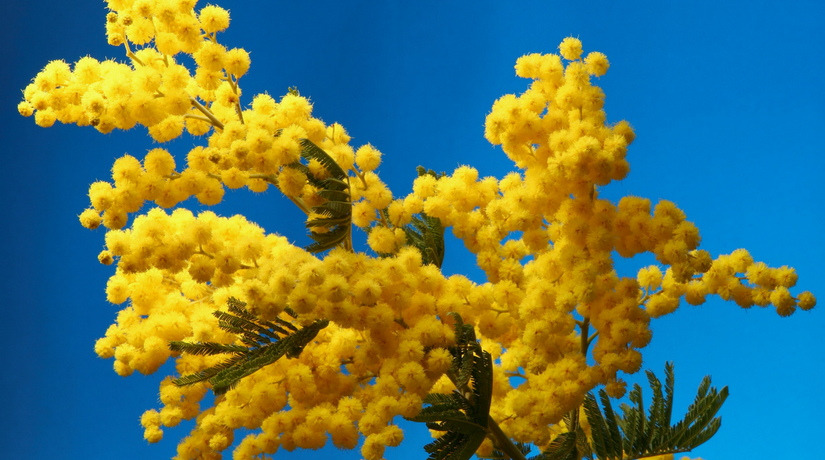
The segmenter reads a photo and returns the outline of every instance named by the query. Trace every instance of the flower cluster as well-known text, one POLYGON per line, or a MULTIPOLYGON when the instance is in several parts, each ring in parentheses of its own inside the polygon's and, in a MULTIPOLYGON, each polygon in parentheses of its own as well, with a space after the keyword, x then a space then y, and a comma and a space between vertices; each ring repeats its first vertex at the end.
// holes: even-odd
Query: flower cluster
MULTIPOLYGON (((117 374, 153 373, 171 357, 179 374, 193 374, 220 363, 221 357, 173 354, 169 341, 233 343, 237 338, 219 328, 213 310, 225 310, 230 296, 245 301, 250 312, 264 320, 279 319, 305 325, 322 318, 332 321, 298 357, 280 360, 245 378, 208 408, 200 408, 207 386, 176 387, 168 378, 160 386, 161 410, 148 410, 141 419, 147 441, 159 442, 165 428, 195 418, 195 429, 178 447, 179 459, 215 458, 233 443, 236 429, 261 430, 246 437, 235 451, 236 459, 287 449, 321 447, 330 439, 338 448, 360 448, 366 460, 382 459, 385 446, 398 446, 404 435, 393 422, 397 416, 415 417, 427 393, 452 391, 450 346, 455 344, 452 311, 474 326, 484 348, 495 359, 492 417, 512 439, 546 447, 557 433, 563 415, 581 406, 586 393, 601 384, 613 398, 626 392, 621 374, 640 370, 643 349, 651 340, 650 320, 676 311, 682 300, 698 306, 712 293, 745 307, 774 305, 781 317, 816 306, 812 293, 790 294, 798 278, 791 267, 770 268, 741 249, 714 259, 700 247, 699 230, 674 203, 627 196, 615 204, 599 196, 599 188, 628 175, 627 150, 635 136, 628 122, 607 125, 603 91, 592 83, 610 68, 605 54, 593 52, 584 57, 580 40, 566 37, 559 47, 560 54, 531 54, 517 59, 516 74, 533 81, 526 92, 497 99, 486 119, 485 138, 502 148, 519 170, 501 178, 480 178, 477 169, 463 165, 447 176, 421 174, 406 197, 396 198, 376 173, 383 154, 370 144, 354 149, 345 128, 312 117, 312 104, 293 90, 278 101, 266 94, 255 95, 249 108, 242 107, 239 80, 251 66, 247 52, 219 45, 216 34, 229 26, 229 12, 211 5, 194 12, 195 0, 110 0, 106 27, 109 44, 125 47, 130 64, 82 58, 71 67, 63 61, 50 62, 26 89, 17 110, 46 128, 56 121, 93 126, 102 133, 144 125, 155 141, 166 142, 187 132, 209 139, 188 152, 184 169, 165 148, 151 149, 142 160, 126 154, 114 162, 111 182, 94 182, 89 189, 90 207, 79 216, 84 228, 106 227, 106 249, 97 256, 102 264, 118 264, 106 288, 107 299, 114 304, 128 303, 94 349, 101 358, 113 358, 117 374), (320 258, 238 216, 224 218, 207 211, 196 216, 184 208, 166 212, 193 195, 206 206, 221 202, 225 188, 263 192, 272 183, 312 219, 322 218, 312 210, 328 200, 307 174, 321 181, 330 174, 318 159, 300 163, 304 139, 321 147, 345 172, 353 224, 368 231, 368 245, 379 257, 338 246, 320 258), (450 228, 474 255, 489 282, 479 285, 461 276, 444 277, 436 265, 425 264, 403 228, 421 213, 450 228), (613 267, 613 250, 625 258, 650 251, 661 265, 641 268, 636 278, 619 277, 613 267), (197 67, 192 72, 174 58, 180 53, 191 55, 197 67), (125 226, 148 200, 158 206, 125 226), (514 388, 512 376, 525 380, 514 388), (284 315, 288 306, 298 319, 284 315)), ((494 445, 487 439, 478 452, 490 455, 494 445)))

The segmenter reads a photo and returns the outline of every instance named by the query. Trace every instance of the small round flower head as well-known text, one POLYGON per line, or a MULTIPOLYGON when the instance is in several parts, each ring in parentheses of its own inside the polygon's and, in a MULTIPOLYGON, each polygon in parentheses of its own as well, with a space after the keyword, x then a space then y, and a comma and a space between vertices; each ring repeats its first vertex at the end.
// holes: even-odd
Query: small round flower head
POLYGON ((789 316, 794 312, 796 306, 796 302, 786 287, 781 286, 771 292, 770 299, 771 303, 776 307, 776 310, 779 315, 784 317, 789 316))
POLYGON ((205 42, 203 45, 193 56, 198 66, 202 67, 207 70, 214 72, 220 71, 223 68, 226 55, 226 49, 221 45, 211 42, 205 42))
POLYGON ((226 53, 224 61, 226 71, 230 74, 234 75, 237 78, 243 76, 249 69, 251 62, 248 52, 243 49, 237 48, 233 48, 226 53))
POLYGON ((23 101, 18 104, 18 110, 19 114, 25 117, 29 117, 30 116, 34 113, 34 110, 33 105, 26 101, 23 101))
POLYGON ((102 220, 97 210, 90 208, 83 211, 79 217, 80 221, 84 228, 90 229, 94 229, 98 227, 102 220))
POLYGON ((368 144, 359 148, 356 152, 355 162, 362 171, 373 171, 380 165, 382 153, 370 145, 368 144))
POLYGON ((534 53, 529 55, 525 55, 517 59, 516 66, 515 64, 516 75, 523 78, 528 78, 535 79, 539 78, 541 63, 542 65, 542 56, 538 53, 534 53))
POLYGON ((582 44, 580 40, 576 38, 572 37, 568 37, 563 39, 563 40, 559 46, 560 53, 564 59, 571 61, 576 60, 580 58, 582 53, 582 44))
POLYGON ((221 202, 224 194, 224 188, 222 183, 218 180, 210 178, 205 182, 204 187, 196 196, 196 197, 201 204, 212 206, 221 202))
POLYGON ((174 33, 164 32, 157 32, 155 38, 155 45, 158 51, 169 56, 173 56, 181 51, 181 44, 177 37, 174 33))
POLYGON ((95 210, 102 212, 112 205, 114 198, 112 186, 108 182, 98 181, 91 184, 89 191, 89 195, 91 203, 95 210))
POLYGON ((228 11, 220 7, 212 5, 208 5, 200 10, 199 18, 203 31, 207 33, 211 33, 223 31, 229 26, 230 18, 228 11))
POLYGON ((613 128, 613 132, 624 137, 628 146, 631 144, 635 138, 635 134, 632 128, 628 122, 623 120, 616 124, 613 128))
POLYGON ((637 277, 640 286, 649 288, 654 290, 660 287, 661 285, 663 275, 660 269, 656 266, 649 266, 639 270, 637 277))
POLYGON ((367 242, 371 249, 380 254, 385 254, 394 253, 396 249, 396 241, 393 232, 388 228, 381 226, 373 228, 369 235, 367 242))
POLYGON ((53 126, 57 118, 55 112, 50 108, 43 110, 38 110, 35 114, 35 122, 38 126, 46 128, 53 126))
POLYGON ((296 169, 289 167, 284 167, 278 177, 278 186, 284 194, 289 197, 296 197, 300 194, 307 180, 306 174, 296 169))
POLYGON ((810 310, 815 307, 816 303, 816 299, 811 292, 806 291, 799 294, 798 298, 797 303, 800 309, 805 310, 805 311, 810 310))
POLYGON ((620 379, 610 379, 606 385, 605 388, 607 392, 611 397, 616 398, 620 398, 624 396, 626 392, 626 382, 620 379))
POLYGON ((607 58, 603 53, 597 52, 590 52, 585 59, 585 64, 588 72, 593 75, 599 77, 605 74, 609 67, 609 62, 607 58))
POLYGON ((104 265, 110 265, 112 264, 114 260, 112 255, 110 251, 106 250, 99 252, 98 258, 99 262, 104 265))
POLYGON ((236 166, 221 172, 221 179, 224 184, 231 189, 235 189, 240 188, 247 184, 249 178, 247 172, 239 170, 236 166))

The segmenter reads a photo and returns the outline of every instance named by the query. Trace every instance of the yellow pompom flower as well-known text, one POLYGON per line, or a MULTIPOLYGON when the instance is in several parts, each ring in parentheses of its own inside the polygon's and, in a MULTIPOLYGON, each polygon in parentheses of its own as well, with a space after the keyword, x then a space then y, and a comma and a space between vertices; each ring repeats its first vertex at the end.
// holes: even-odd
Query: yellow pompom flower
POLYGON ((437 188, 437 180, 429 174, 420 176, 414 180, 413 187, 413 191, 418 198, 425 199, 435 195, 437 188))
POLYGON ((18 110, 19 114, 25 117, 29 117, 30 116, 34 113, 34 109, 31 103, 27 102, 28 101, 23 101, 18 104, 18 110))
POLYGON ((247 184, 248 179, 249 181, 248 172, 242 171, 236 167, 232 167, 221 172, 221 180, 228 188, 233 189, 237 189, 242 187, 247 184))
POLYGON ((572 37, 568 37, 563 39, 563 40, 559 46, 560 53, 563 58, 567 60, 572 61, 576 60, 580 58, 582 53, 582 44, 580 40, 572 37))
POLYGON ((609 68, 609 63, 606 56, 602 53, 598 52, 592 52, 587 55, 584 61, 588 72, 592 75, 599 77, 604 75, 609 68))
POLYGON ((396 252, 396 241, 395 236, 392 230, 386 227, 381 226, 377 226, 370 231, 367 242, 371 249, 380 254, 388 254, 396 252))
POLYGON ((212 5, 208 5, 201 9, 199 16, 200 23, 203 30, 208 34, 223 31, 229 26, 230 18, 228 11, 220 7, 212 5))
POLYGON ((90 229, 94 229, 98 227, 101 223, 101 218, 99 212, 92 208, 90 208, 85 210, 80 214, 79 219, 84 228, 90 229))
POLYGON ((114 261, 111 251, 105 250, 100 252, 98 256, 98 260, 101 264, 106 265, 111 265, 114 261))
POLYGON ((38 126, 46 128, 53 126, 57 118, 55 112, 51 108, 47 108, 43 110, 37 110, 35 113, 35 122, 38 126))
POLYGON ((100 212, 104 211, 110 207, 114 200, 114 196, 112 187, 108 182, 98 181, 90 185, 89 192, 89 197, 93 208, 100 212))
POLYGON ((248 52, 243 49, 233 48, 226 53, 224 60, 225 70, 230 74, 238 78, 246 74, 249 69, 251 62, 248 52))
POLYGON ((770 298, 771 303, 775 306, 778 314, 783 317, 792 315, 791 314, 795 311, 796 301, 791 295, 787 288, 783 286, 778 287, 771 293, 770 298))
POLYGON ((811 292, 807 291, 800 293, 797 300, 797 304, 800 309, 807 311, 815 307, 816 303, 816 299, 811 292))
POLYGON ((385 184, 378 182, 370 185, 363 193, 363 195, 375 209, 386 209, 392 201, 392 194, 385 184))
POLYGON ((353 206, 352 219, 353 224, 359 227, 364 228, 369 227, 372 221, 376 219, 376 213, 375 209, 371 203, 367 201, 359 201, 353 206))
POLYGON ((355 162, 362 171, 373 171, 380 165, 382 153, 369 144, 368 144, 361 147, 356 151, 355 162))
POLYGON ((648 288, 652 290, 658 289, 661 286, 663 275, 658 266, 649 266, 639 270, 637 277, 640 286, 648 288))
POLYGON ((222 70, 224 65, 224 60, 226 56, 226 49, 221 45, 207 40, 193 56, 197 65, 209 71, 214 72, 222 70))
POLYGON ((221 182, 215 179, 209 178, 205 183, 201 191, 195 195, 200 203, 211 206, 221 202, 225 191, 221 182))
POLYGON ((283 167, 278 177, 278 187, 287 197, 295 197, 300 195, 307 180, 307 178, 305 174, 299 170, 289 167, 283 167))

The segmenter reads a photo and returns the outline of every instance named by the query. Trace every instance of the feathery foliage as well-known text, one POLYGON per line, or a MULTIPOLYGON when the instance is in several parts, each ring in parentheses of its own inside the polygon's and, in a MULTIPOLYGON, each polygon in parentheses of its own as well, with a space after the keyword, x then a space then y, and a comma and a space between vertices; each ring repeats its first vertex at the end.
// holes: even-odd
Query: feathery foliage
MULTIPOLYGON (((433 264, 440 268, 442 265, 445 254, 444 235, 444 227, 439 219, 428 215, 422 211, 418 216, 413 216, 412 222, 403 228, 406 234, 408 244, 418 248, 422 256, 422 260, 424 264, 433 264)), ((419 177, 426 175, 432 175, 436 180, 446 175, 444 172, 438 173, 431 169, 427 171, 422 165, 416 168, 419 177)))
POLYGON ((459 314, 448 313, 455 318, 456 345, 450 348, 454 363, 448 373, 458 389, 449 395, 434 393, 428 395, 423 402, 430 405, 424 408, 419 415, 408 420, 425 423, 429 429, 446 432, 424 448, 430 455, 428 460, 469 460, 488 435, 487 427, 492 396, 492 359, 490 354, 483 350, 477 341, 472 325, 464 324, 459 314))
MULTIPOLYGON (((510 456, 505 453, 497 448, 494 448, 490 455, 484 456, 478 456, 479 459, 488 460, 510 460, 510 456)), ((520 442, 515 442, 516 449, 526 458, 531 453, 532 449, 531 445, 526 443, 520 442)), ((531 460, 536 457, 532 457, 528 460, 531 460)))
MULTIPOLYGON (((217 311, 213 313, 219 320, 219 327, 236 335, 246 346, 233 344, 229 345, 210 342, 194 343, 178 341, 173 341, 168 345, 172 351, 199 355, 231 354, 226 361, 198 373, 183 376, 172 381, 175 385, 182 386, 208 381, 216 395, 222 394, 235 386, 241 379, 274 362, 285 355, 290 358, 297 357, 306 345, 313 340, 320 330, 328 325, 329 320, 317 320, 308 326, 300 329, 284 319, 278 318, 273 322, 261 320, 244 309, 247 304, 231 297, 228 302, 228 312, 217 311)), ((288 308, 285 312, 293 317, 297 316, 288 308)))
POLYGON ((327 200, 323 204, 314 207, 310 210, 320 217, 309 219, 306 223, 306 228, 325 228, 324 232, 310 231, 310 236, 314 242, 305 248, 308 252, 319 253, 342 244, 349 245, 351 240, 352 203, 349 188, 349 178, 347 173, 322 149, 308 139, 301 139, 301 156, 308 161, 317 160, 326 170, 331 175, 323 180, 314 177, 308 168, 299 162, 289 165, 299 169, 306 175, 310 183, 319 188, 318 195, 327 200))
POLYGON ((665 368, 665 383, 663 392, 662 384, 652 371, 646 371, 653 396, 649 412, 645 413, 640 386, 636 383, 628 396, 633 405, 621 404, 621 417, 614 412, 609 397, 603 388, 598 391, 602 409, 592 393, 587 394, 583 405, 591 430, 591 437, 589 441, 580 426, 571 420, 571 415, 565 416, 565 421, 571 430, 558 436, 540 456, 542 460, 572 460, 595 457, 605 460, 631 460, 660 455, 688 452, 710 439, 718 430, 721 425, 721 418, 715 417, 728 395, 727 386, 718 391, 710 386, 711 380, 708 375, 703 379, 694 402, 688 409, 685 419, 671 426, 674 380, 673 363, 667 362, 665 368))

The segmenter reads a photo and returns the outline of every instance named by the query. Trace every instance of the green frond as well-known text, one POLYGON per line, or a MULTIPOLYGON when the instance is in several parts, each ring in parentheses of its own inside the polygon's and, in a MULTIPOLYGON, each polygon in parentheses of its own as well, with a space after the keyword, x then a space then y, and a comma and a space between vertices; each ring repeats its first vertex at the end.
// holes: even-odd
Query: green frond
POLYGON ((462 418, 448 418, 434 422, 427 423, 428 428, 439 431, 453 431, 470 435, 480 430, 486 430, 486 427, 474 423, 462 418))
POLYGON ((329 320, 319 320, 301 329, 282 319, 276 318, 276 322, 284 327, 279 326, 271 322, 258 320, 244 309, 245 304, 233 298, 229 298, 229 309, 232 313, 217 311, 213 313, 226 330, 230 330, 247 346, 222 344, 209 342, 202 343, 170 342, 170 349, 177 352, 204 355, 232 354, 231 358, 217 365, 198 373, 183 376, 172 381, 175 385, 183 386, 205 381, 210 383, 215 394, 222 394, 235 386, 243 378, 276 361, 285 355, 291 358, 297 357, 306 345, 314 339, 320 330, 328 325, 329 320))
POLYGON ((351 215, 352 211, 352 203, 348 201, 328 201, 323 204, 314 208, 315 212, 319 212, 334 217, 342 217, 351 215))
POLYGON ((299 161, 293 162, 284 166, 294 169, 303 173, 307 178, 307 180, 310 184, 319 189, 323 189, 323 181, 316 178, 312 173, 310 169, 299 161))
POLYGON ((690 449, 697 447, 715 433, 721 425, 721 419, 714 417, 728 396, 728 388, 724 387, 717 393, 716 388, 710 388, 710 378, 706 377, 700 386, 696 399, 688 408, 688 413, 685 418, 673 427, 670 438, 670 443, 690 449))
POLYGON ((308 161, 314 159, 320 162, 331 175, 334 178, 341 180, 345 179, 347 176, 346 172, 339 166, 335 160, 331 157, 322 149, 308 139, 301 139, 300 144, 302 148, 301 152, 301 156, 308 161))
POLYGON ((609 445, 608 457, 613 457, 621 459, 624 453, 623 449, 622 436, 617 422, 617 418, 612 408, 609 397, 604 389, 600 389, 599 394, 604 414, 604 419, 606 426, 606 439, 610 441, 605 444, 609 445))
POLYGON ((448 406, 453 405, 457 408, 457 404, 452 394, 434 393, 430 393, 424 398, 423 403, 425 404, 429 404, 433 406, 442 405, 448 406))
POLYGON ((351 202, 349 191, 347 190, 329 189, 325 188, 317 192, 318 196, 330 201, 351 202))
POLYGON ((589 442, 586 434, 580 424, 576 430, 576 440, 577 444, 576 447, 581 458, 585 458, 589 460, 593 460, 593 452, 589 442))
POLYGON ((277 334, 258 324, 253 320, 233 315, 229 313, 217 310, 212 313, 219 321, 219 327, 221 322, 225 323, 234 328, 238 328, 242 330, 260 335, 264 335, 274 339, 278 338, 277 334))
POLYGON ((665 405, 664 396, 661 383, 652 371, 647 370, 646 373, 653 396, 650 407, 648 419, 650 423, 649 428, 651 430, 650 439, 651 445, 659 445, 662 441, 661 436, 666 435, 669 425, 664 425, 663 421, 665 405))
MULTIPOLYGON (((510 457, 496 447, 494 448, 489 456, 478 456, 479 459, 484 460, 510 460, 510 457)), ((526 459, 532 450, 531 444, 520 442, 515 442, 516 447, 526 459)), ((539 455, 530 458, 527 460, 542 460, 543 458, 540 453, 539 455)))
POLYGON ((412 222, 403 228, 407 238, 407 244, 416 247, 422 253, 422 261, 426 264, 433 264, 440 268, 443 262, 445 252, 444 241, 444 229, 439 219, 429 216, 422 212, 421 217, 413 216, 412 222))
POLYGON ((554 439, 543 453, 542 455, 542 459, 549 460, 578 460, 578 455, 576 434, 571 432, 567 432, 559 435, 554 439))
POLYGON ((674 369, 673 362, 670 361, 665 363, 665 404, 663 414, 663 421, 665 426, 670 426, 671 424, 673 404, 674 382, 674 369))
POLYGON ((466 396, 459 391, 455 391, 449 395, 437 394, 430 394, 423 401, 430 406, 422 409, 419 415, 408 420, 426 423, 430 429, 446 432, 435 441, 424 447, 430 455, 429 460, 447 459, 452 460, 469 460, 487 436, 487 427, 492 396, 492 359, 489 353, 483 351, 477 341, 472 325, 464 324, 458 313, 450 312, 455 320, 455 329, 456 345, 449 349, 453 357, 452 375, 467 374, 464 381, 456 380, 456 386, 464 392, 468 383, 472 383, 472 396, 466 396))
POLYGON ((578 434, 581 428, 574 420, 575 412, 566 414, 564 420, 572 430, 555 439, 541 455, 541 460, 590 457, 594 455, 601 460, 632 460, 654 456, 687 452, 709 440, 721 427, 721 418, 715 417, 728 395, 727 386, 718 391, 710 386, 710 377, 705 377, 699 387, 694 403, 690 405, 684 418, 674 426, 670 425, 673 403, 674 382, 673 363, 667 363, 665 369, 665 383, 663 392, 661 381, 651 372, 646 372, 653 395, 649 411, 645 412, 641 387, 636 383, 628 395, 631 404, 621 404, 621 416, 614 412, 607 391, 599 389, 601 408, 592 392, 586 395, 583 405, 591 430, 591 441, 583 433, 578 434))
POLYGON ((425 175, 430 175, 434 177, 435 179, 439 179, 442 177, 446 176, 446 172, 444 172, 436 173, 434 170, 430 169, 429 170, 420 165, 416 167, 416 171, 419 177, 425 175))
POLYGON ((474 397, 474 401, 476 405, 476 413, 480 418, 476 421, 486 426, 487 422, 487 418, 491 408, 491 398, 493 391, 493 361, 491 355, 486 351, 481 350, 481 355, 474 355, 474 364, 472 378, 474 397))
POLYGON ((170 341, 169 346, 171 351, 203 356, 221 354, 232 353, 232 354, 245 352, 248 348, 237 345, 229 345, 212 342, 193 343, 180 341, 170 341))
POLYGON ((349 176, 332 157, 321 148, 307 139, 301 139, 301 157, 308 161, 317 160, 331 176, 324 179, 316 178, 308 168, 299 162, 287 165, 306 174, 308 182, 318 189, 318 195, 328 201, 310 209, 319 217, 309 220, 305 224, 307 228, 325 228, 325 232, 317 232, 311 231, 309 236, 314 242, 304 248, 308 251, 314 253, 322 252, 340 245, 347 245, 351 237, 352 205, 349 189, 349 176))
MULTIPOLYGON (((422 260, 424 264, 433 264, 440 268, 442 266, 445 253, 444 238, 444 227, 439 219, 422 212, 418 215, 414 216, 409 224, 403 227, 407 240, 407 244, 417 248, 422 256, 422 260)), ((425 175, 430 175, 437 179, 447 174, 444 173, 437 173, 432 170, 427 170, 421 166, 417 166, 416 170, 419 177, 425 175)))
POLYGON ((427 453, 433 453, 440 452, 450 445, 459 434, 457 433, 453 434, 447 433, 445 435, 441 436, 435 440, 425 445, 424 448, 427 453))
POLYGON ((254 322, 257 318, 252 314, 246 310, 246 303, 241 301, 234 297, 230 297, 227 301, 227 305, 229 312, 235 315, 240 317, 254 322))
POLYGON ((612 451, 612 441, 608 433, 607 425, 596 400, 592 393, 588 393, 585 397, 583 405, 588 422, 591 428, 592 446, 592 450, 601 458, 606 458, 607 452, 612 451))
POLYGON ((198 373, 188 375, 177 379, 173 379, 172 383, 177 386, 186 386, 202 382, 208 380, 213 377, 222 370, 233 365, 242 359, 242 355, 237 355, 218 365, 198 373))
POLYGON ((304 249, 311 253, 319 253, 337 246, 347 240, 351 231, 351 229, 347 226, 339 226, 334 230, 327 233, 321 233, 311 232, 310 236, 315 242, 305 247, 304 249))

